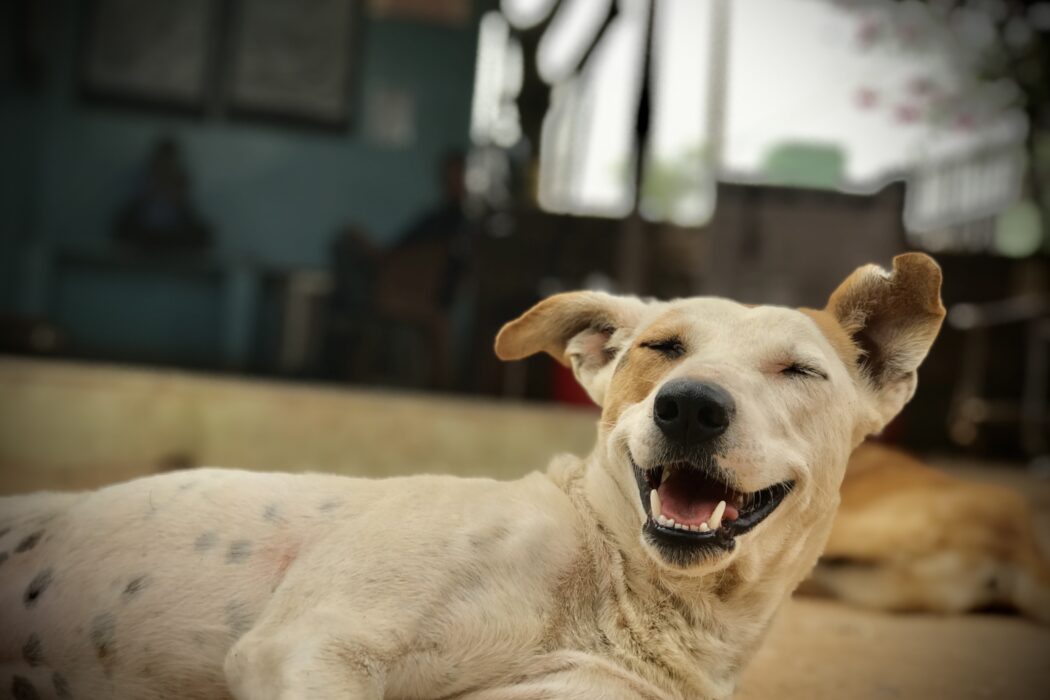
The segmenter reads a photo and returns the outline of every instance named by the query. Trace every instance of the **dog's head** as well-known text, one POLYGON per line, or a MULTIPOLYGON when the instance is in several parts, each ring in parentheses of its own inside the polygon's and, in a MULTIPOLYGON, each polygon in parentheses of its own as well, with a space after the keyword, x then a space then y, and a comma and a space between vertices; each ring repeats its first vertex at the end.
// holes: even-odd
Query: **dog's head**
POLYGON ((640 528, 642 546, 660 566, 699 572, 721 569, 738 557, 756 556, 755 564, 794 552, 799 560, 818 556, 838 502, 838 490, 850 452, 863 438, 882 429, 915 393, 917 369, 937 334, 945 312, 940 300, 940 269, 928 256, 913 253, 896 257, 891 273, 871 264, 857 270, 838 287, 823 310, 744 305, 715 297, 653 302, 592 292, 565 293, 548 298, 502 329, 496 340, 496 354, 507 361, 543 351, 572 368, 578 381, 602 410, 598 450, 606 478, 599 515, 615 520, 619 527, 640 528))

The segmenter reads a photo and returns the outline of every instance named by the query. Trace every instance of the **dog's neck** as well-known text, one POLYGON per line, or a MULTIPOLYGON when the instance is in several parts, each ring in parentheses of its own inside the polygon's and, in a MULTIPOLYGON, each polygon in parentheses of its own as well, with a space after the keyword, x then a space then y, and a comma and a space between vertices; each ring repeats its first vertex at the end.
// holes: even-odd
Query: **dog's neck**
POLYGON ((775 561, 758 561, 754 552, 736 556, 725 568, 705 573, 679 571, 657 564, 641 546, 639 516, 630 499, 638 499, 638 494, 609 475, 609 456, 599 448, 587 459, 577 464, 563 484, 585 520, 587 550, 598 570, 596 578, 611 589, 599 595, 599 600, 612 600, 616 609, 600 619, 613 628, 602 630, 610 639, 646 649, 648 665, 633 669, 658 685, 691 697, 730 697, 743 667, 761 641, 777 609, 806 574, 819 554, 819 543, 812 554, 802 551, 814 547, 792 547, 792 552, 771 558, 775 561))

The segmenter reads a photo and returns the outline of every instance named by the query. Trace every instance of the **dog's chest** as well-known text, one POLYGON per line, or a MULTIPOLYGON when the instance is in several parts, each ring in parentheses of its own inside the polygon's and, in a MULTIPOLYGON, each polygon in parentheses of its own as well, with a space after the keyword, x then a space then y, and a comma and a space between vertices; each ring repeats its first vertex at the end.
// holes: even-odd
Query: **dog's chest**
POLYGON ((569 620, 561 640, 565 646, 598 656, 651 684, 668 698, 718 698, 731 697, 742 651, 730 640, 704 623, 704 611, 665 590, 636 592, 628 586, 618 586, 613 590, 592 590, 593 598, 581 597, 566 615, 569 620))

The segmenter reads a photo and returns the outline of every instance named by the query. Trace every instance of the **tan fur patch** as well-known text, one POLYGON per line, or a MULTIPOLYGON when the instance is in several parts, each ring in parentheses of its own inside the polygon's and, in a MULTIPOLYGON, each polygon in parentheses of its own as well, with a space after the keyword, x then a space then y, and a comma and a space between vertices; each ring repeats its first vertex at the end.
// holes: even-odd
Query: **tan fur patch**
POLYGON ((873 607, 894 610, 927 610, 958 613, 993 603, 1010 605, 1036 620, 1050 623, 1050 561, 1040 550, 1031 507, 1019 493, 997 485, 969 482, 935 470, 899 450, 868 442, 853 452, 842 488, 842 503, 824 554, 824 561, 838 563, 819 568, 814 577, 817 592, 830 592, 846 600, 873 607))
POLYGON ((874 266, 864 266, 855 271, 831 294, 826 309, 845 326, 848 332, 853 326, 863 326, 867 324, 871 315, 895 317, 925 316, 940 319, 946 314, 940 299, 941 274, 939 266, 927 255, 920 253, 907 253, 894 257, 892 272, 886 276, 874 272, 874 266))
POLYGON ((851 459, 841 492, 842 498, 838 519, 826 550, 827 554, 881 560, 910 556, 923 556, 947 549, 979 553, 1002 559, 1010 558, 1029 527, 1030 510, 1024 499, 1012 490, 990 484, 974 484, 933 469, 900 451, 873 443, 866 443, 856 450, 851 459), (879 522, 881 527, 869 530, 864 524, 879 522))
POLYGON ((625 352, 621 357, 607 394, 608 399, 603 409, 602 424, 612 425, 627 407, 643 400, 673 365, 675 361, 655 351, 641 346, 649 342, 658 342, 682 335, 682 319, 680 313, 672 311, 662 316, 645 330, 625 352))
POLYGON ((860 354, 860 350, 849 334, 830 313, 824 310, 818 310, 800 307, 799 311, 812 319, 851 373, 855 373, 857 369, 857 364, 860 354))
POLYGON ((938 333, 945 313, 940 297, 941 275, 939 266, 927 255, 920 253, 907 253, 894 257, 892 271, 888 273, 873 265, 858 268, 832 293, 825 309, 857 343, 865 354, 862 362, 872 378, 877 381, 913 372, 938 333))

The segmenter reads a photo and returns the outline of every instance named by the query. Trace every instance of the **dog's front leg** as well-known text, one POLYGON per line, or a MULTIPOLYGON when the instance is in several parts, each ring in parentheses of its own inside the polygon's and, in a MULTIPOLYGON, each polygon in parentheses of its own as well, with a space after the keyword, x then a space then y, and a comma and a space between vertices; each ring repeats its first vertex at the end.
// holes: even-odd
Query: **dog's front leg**
POLYGON ((300 615, 294 622, 275 620, 260 625, 240 639, 229 652, 225 660, 224 669, 230 690, 238 700, 381 700, 384 695, 386 669, 382 640, 367 635, 368 626, 364 623, 356 630, 347 629, 345 617, 322 610, 316 610, 300 615))
POLYGON ((561 651, 538 657, 524 675, 506 684, 496 684, 489 688, 476 690, 463 696, 461 700, 565 700, 669 700, 669 696, 641 676, 606 659, 592 654, 574 651, 561 651))

